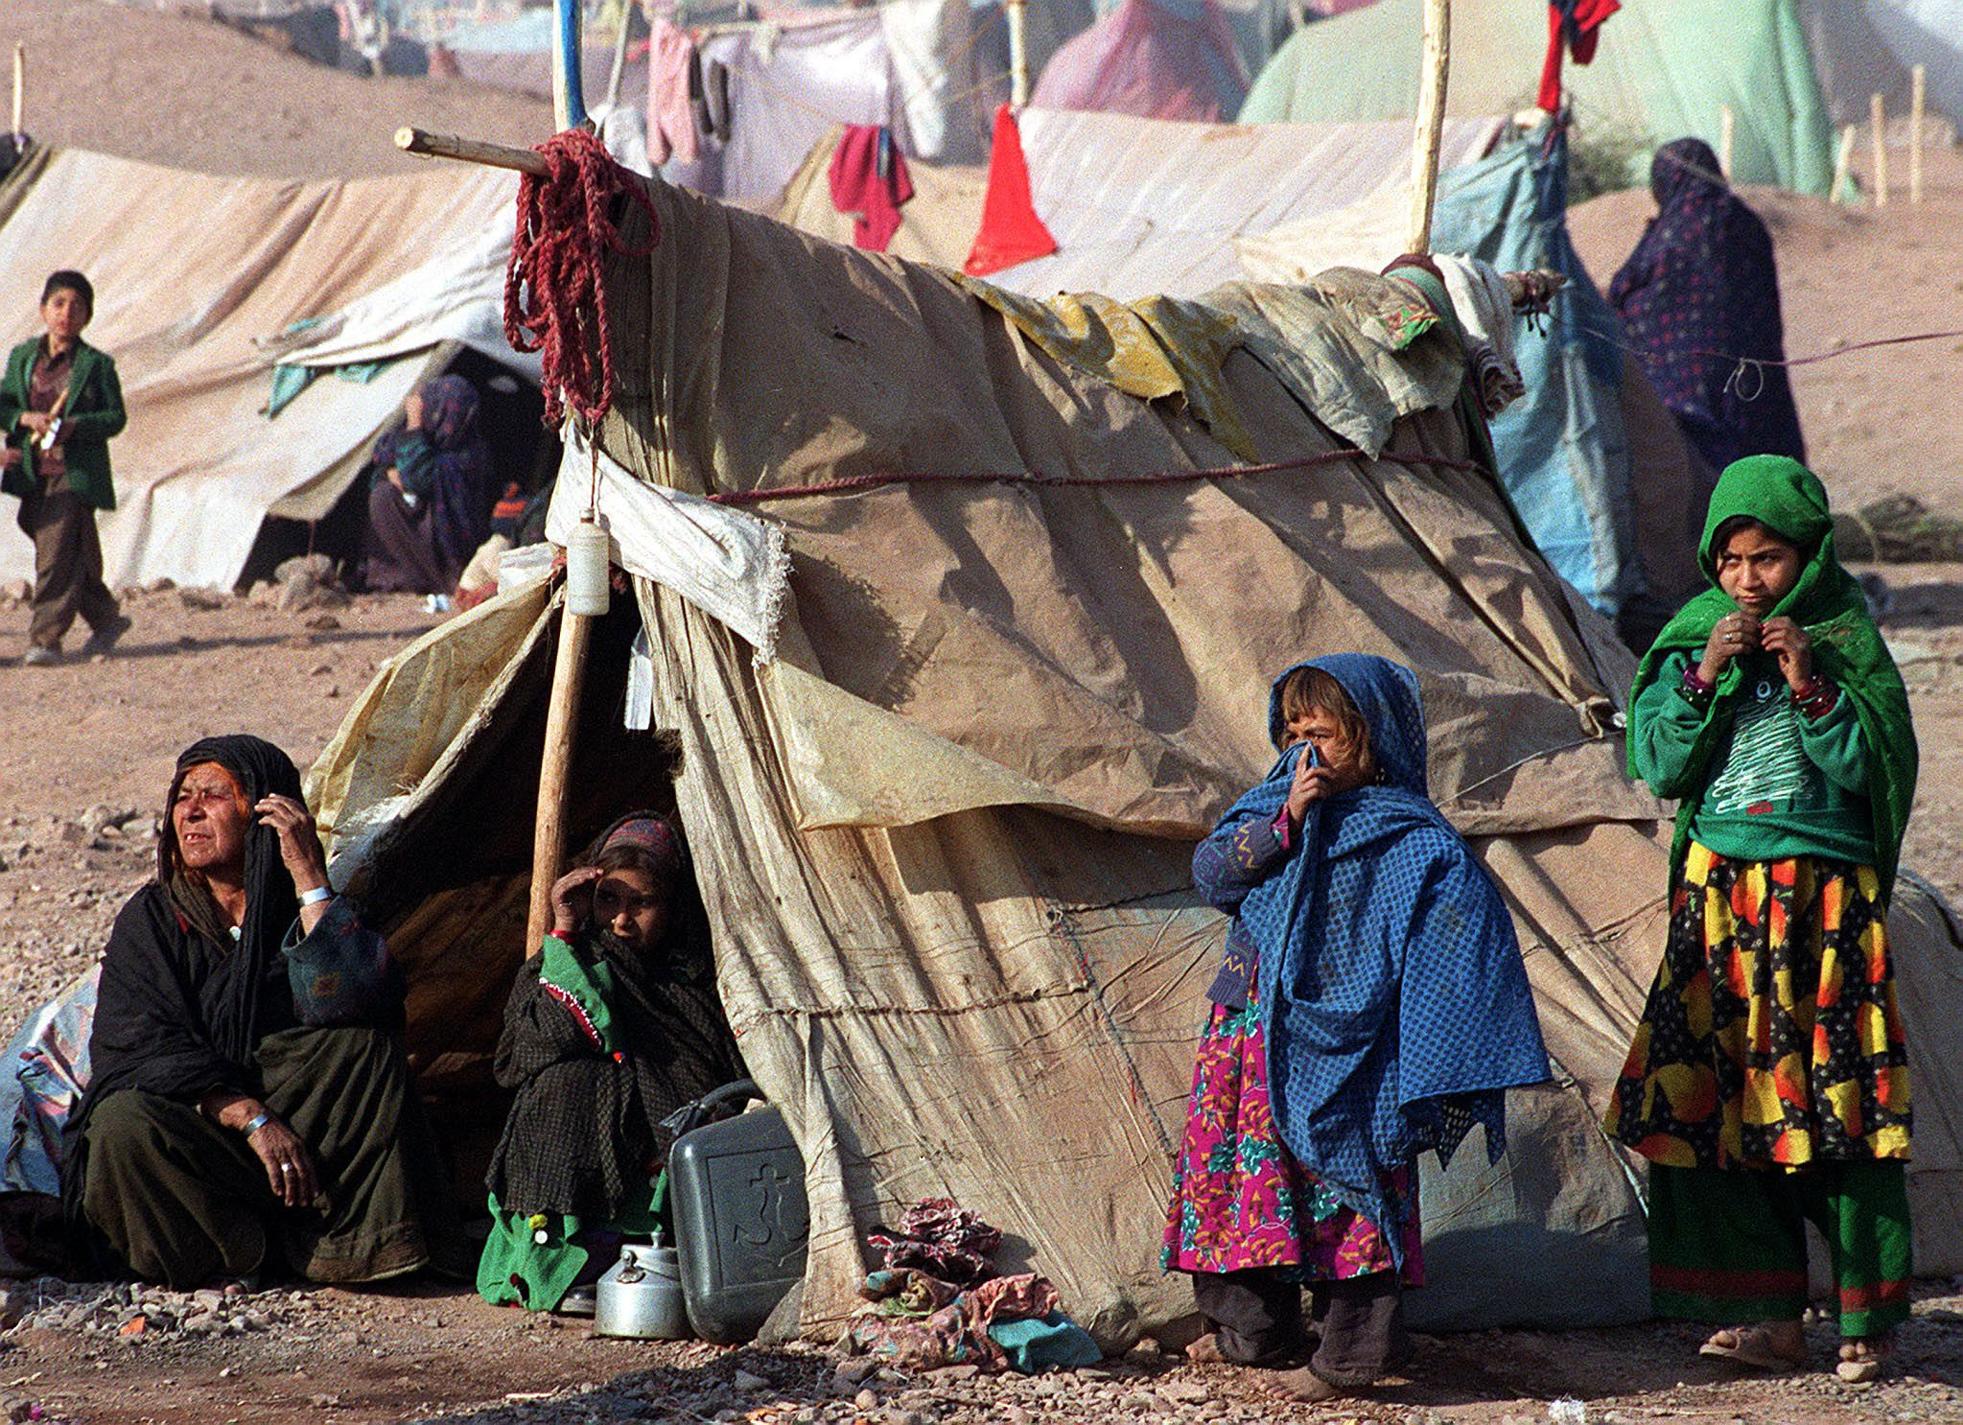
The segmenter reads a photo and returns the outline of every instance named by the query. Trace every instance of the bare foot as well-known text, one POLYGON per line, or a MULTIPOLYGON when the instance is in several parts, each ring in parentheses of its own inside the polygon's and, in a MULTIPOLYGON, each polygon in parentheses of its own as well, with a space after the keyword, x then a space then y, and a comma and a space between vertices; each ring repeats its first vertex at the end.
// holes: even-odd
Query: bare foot
POLYGON ((1881 1373, 1886 1358, 1893 1351, 1892 1335, 1885 1334, 1877 1337, 1851 1339, 1843 1342, 1839 1350, 1839 1359, 1836 1365, 1836 1375, 1847 1383, 1865 1383, 1877 1379, 1881 1373))
POLYGON ((1190 1364, 1221 1364, 1224 1359, 1219 1350, 1217 1339, 1215 1333, 1209 1332, 1200 1336, 1185 1348, 1185 1355, 1190 1364))
POLYGON ((1324 1380, 1306 1366, 1298 1369, 1274 1373, 1267 1383, 1271 1389, 1290 1399, 1306 1403, 1316 1403, 1329 1401, 1360 1393, 1358 1389, 1339 1386, 1324 1380))
POLYGON ((1801 1324, 1796 1321, 1779 1321, 1717 1330, 1700 1347, 1701 1354, 1720 1358, 1767 1371, 1786 1371, 1807 1364, 1807 1351, 1801 1324))

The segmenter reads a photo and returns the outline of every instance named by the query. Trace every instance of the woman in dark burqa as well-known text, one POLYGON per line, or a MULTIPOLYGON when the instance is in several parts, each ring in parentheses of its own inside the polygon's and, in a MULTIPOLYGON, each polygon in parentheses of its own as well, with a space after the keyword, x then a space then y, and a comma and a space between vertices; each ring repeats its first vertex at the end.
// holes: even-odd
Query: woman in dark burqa
POLYGON ((93 1076, 66 1129, 62 1205, 84 1264, 185 1289, 284 1268, 313 1281, 356 1284, 406 1274, 440 1256, 454 1266, 440 1169, 412 1096, 409 1072, 391 1029, 401 1019, 401 986, 380 940, 327 884, 324 854, 293 763, 274 745, 246 734, 202 739, 179 756, 166 804, 156 875, 119 913, 105 953, 90 1046, 93 1076), (295 982, 288 964, 348 968, 334 979, 295 982), (337 1027, 310 1027, 308 1019, 331 1018, 337 1027))
POLYGON ((1783 328, 1772 239, 1763 223, 1730 188, 1709 145, 1687 137, 1659 148, 1652 163, 1651 187, 1659 209, 1636 248, 1611 283, 1609 294, 1645 373, 1690 440, 1716 470, 1748 455, 1774 454, 1804 461, 1804 442, 1785 367, 1777 364, 1739 366, 1740 357, 1763 363, 1784 361, 1783 328))
POLYGON ((578 866, 553 885, 553 929, 517 974, 493 1068, 498 1082, 516 1095, 487 1178, 493 1226, 479 1262, 478 1289, 487 1301, 539 1310, 591 1312, 591 1289, 577 1285, 598 1275, 621 1236, 649 1236, 666 1218, 665 1160, 675 1132, 664 1120, 714 1088, 747 1077, 716 990, 705 916, 688 878, 685 846, 673 821, 643 811, 610 826, 578 866))
POLYGON ((370 591, 448 594, 455 590, 458 577, 489 533, 492 496, 490 451, 478 425, 479 394, 467 379, 452 373, 424 383, 405 402, 403 424, 378 440, 372 460, 376 473, 369 498, 370 530, 362 566, 362 581, 370 591))

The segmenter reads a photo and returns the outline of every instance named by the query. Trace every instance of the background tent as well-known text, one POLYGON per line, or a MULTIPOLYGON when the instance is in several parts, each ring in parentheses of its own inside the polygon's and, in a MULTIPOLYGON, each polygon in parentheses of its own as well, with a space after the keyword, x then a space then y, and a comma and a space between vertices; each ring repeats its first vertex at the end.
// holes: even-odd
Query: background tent
MULTIPOLYGON (((436 39, 451 56, 460 75, 476 83, 546 99, 552 96, 551 55, 556 9, 549 7, 529 9, 506 19, 450 27, 436 39)), ((601 31, 590 25, 585 29, 581 52, 582 92, 590 108, 598 105, 606 95, 615 51, 615 29, 601 31)), ((619 92, 636 96, 648 90, 645 45, 630 48, 619 92)))
MULTIPOLYGON (((189 586, 228 586, 239 579, 266 516, 320 519, 355 477, 370 445, 426 370, 427 360, 400 360, 361 382, 317 380, 273 420, 264 417, 276 362, 297 359, 261 342, 304 320, 322 318, 399 278, 375 318, 393 332, 387 343, 369 340, 319 365, 433 353, 443 341, 463 341, 526 369, 503 341, 497 318, 515 177, 456 165, 413 176, 301 183, 196 174, 84 152, 39 150, 0 189, 0 340, 9 345, 32 335, 42 280, 57 267, 78 267, 94 282, 98 305, 86 337, 115 356, 130 416, 129 428, 112 443, 119 508, 100 522, 110 586, 167 578, 189 586)), ((9 523, 0 533, 0 578, 32 577, 32 546, 9 523)), ((332 318, 301 339, 344 340, 368 328, 332 318)))
MULTIPOLYGON (((1035 296, 1066 290, 1097 290, 1124 300, 1157 292, 1191 297, 1244 274, 1235 241, 1367 200, 1403 219, 1408 207, 1409 123, 1273 125, 1261 128, 1155 120, 1031 107, 1018 116, 1036 210, 1059 244, 1058 253, 992 274, 994 285, 1035 296)), ((985 172, 910 165, 916 196, 901 209, 901 227, 888 250, 899 256, 959 269, 976 237, 985 189, 985 172)), ((837 136, 829 134, 810 154, 771 212, 784 222, 838 241, 851 241, 852 219, 834 209, 825 177, 837 136)), ((1447 169, 1483 157, 1506 126, 1498 119, 1448 120, 1440 161, 1447 169)))
MULTIPOLYGON (((656 741, 627 756, 616 733, 577 753, 574 840, 669 771, 717 939, 720 984, 749 1066, 792 1124, 807 1166, 813 1230, 801 1325, 821 1332, 853 1304, 865 1229, 912 1197, 950 1192, 1011 1232, 1016 1254, 1057 1280, 1069 1310, 1112 1344, 1191 1309, 1185 1286, 1156 1272, 1157 1230, 1206 986, 1225 926, 1190 890, 1190 843, 1271 758, 1262 724, 1267 677, 1297 656, 1342 646, 1394 654, 1419 668, 1432 726, 1432 785, 1509 895, 1561 1079, 1515 1100, 1514 1153, 1489 1170, 1474 1150, 1426 1185, 1436 1283, 1412 1303, 1428 1325, 1621 1320, 1646 1309, 1636 1178, 1593 1126, 1662 941, 1665 829, 1658 804, 1623 779, 1612 712, 1631 660, 1521 539, 1498 488, 1463 463, 1467 433, 1445 410, 1461 373, 1459 353, 1434 335, 1389 359, 1314 290, 1230 286, 1197 303, 1045 304, 846 248, 657 185, 661 243, 649 258, 612 268, 620 394, 600 437, 626 488, 667 513, 669 538, 621 543, 620 559, 642 573, 688 538, 731 553, 771 529, 791 551, 772 663, 701 610, 726 561, 672 562, 666 583, 637 582, 656 741), (1134 334, 1148 319, 1184 400, 1133 396, 1069 330, 1089 313, 1134 334), (686 498, 688 490, 756 502, 752 515, 686 498), (1244 469, 1229 443, 1284 467, 1244 469)), ((417 987, 411 1007, 420 1063, 463 1075, 495 1036, 495 993, 518 958, 528 803, 551 616, 537 588, 498 601, 428 636, 387 667, 311 774, 341 883, 376 898, 417 987)), ((1914 890, 1900 915, 1906 977, 1939 987, 1963 954, 1914 890)), ((1953 1193, 1955 1153, 1938 1110, 1917 1178, 1953 1193)), ((590 698, 583 730, 615 715, 619 670, 590 698)))
POLYGON ((1161 119, 1215 122, 1233 117, 1246 96, 1248 80, 1233 31, 1216 0, 1124 0, 1115 10, 1065 44, 1044 67, 1030 99, 1042 108, 1113 113, 1161 119))
POLYGON ((1926 65, 1928 102, 1954 120, 1963 123, 1963 0, 1867 0, 1867 16, 1872 29, 1880 36, 1903 66, 1926 65))
POLYGON ((704 69, 719 63, 728 72, 728 135, 713 138, 699 162, 666 164, 665 178, 695 191, 733 201, 752 202, 775 198, 811 149, 836 124, 886 125, 902 154, 950 163, 981 163, 987 154, 989 116, 1007 93, 1006 71, 993 70, 977 49, 994 16, 973 11, 966 0, 886 0, 877 6, 852 10, 787 11, 766 24, 750 23, 714 28, 697 45, 704 69))
MULTIPOLYGON (((1652 146, 1690 134, 1718 144, 1722 106, 1729 105, 1736 116, 1733 179, 1824 195, 1831 181, 1834 161, 1833 117, 1820 88, 1802 12, 1797 0, 1676 0, 1669 5, 1628 4, 1605 24, 1593 63, 1564 66, 1563 83, 1582 135, 1652 146)), ((1411 114, 1415 109, 1422 33, 1422 0, 1385 1, 1299 30, 1257 78, 1239 117, 1244 122, 1387 119, 1411 114)), ((1512 113, 1533 104, 1547 39, 1546 7, 1509 0, 1462 0, 1453 6, 1448 113, 1468 114, 1512 113)))

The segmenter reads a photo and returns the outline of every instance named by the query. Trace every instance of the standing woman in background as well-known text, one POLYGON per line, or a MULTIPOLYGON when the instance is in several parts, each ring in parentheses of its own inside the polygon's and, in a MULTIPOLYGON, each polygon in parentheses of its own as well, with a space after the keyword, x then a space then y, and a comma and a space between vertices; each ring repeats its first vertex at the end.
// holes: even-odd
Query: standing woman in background
POLYGON ((5 431, 5 450, 0 459, 0 490, 20 498, 19 525, 35 545, 35 579, 26 665, 51 665, 60 662, 62 639, 79 615, 92 629, 83 653, 107 652, 130 626, 103 580, 103 561, 94 512, 116 508, 107 441, 125 428, 126 415, 114 361, 80 338, 93 313, 94 292, 85 275, 64 269, 47 277, 39 309, 46 333, 12 348, 0 380, 0 429, 5 431))

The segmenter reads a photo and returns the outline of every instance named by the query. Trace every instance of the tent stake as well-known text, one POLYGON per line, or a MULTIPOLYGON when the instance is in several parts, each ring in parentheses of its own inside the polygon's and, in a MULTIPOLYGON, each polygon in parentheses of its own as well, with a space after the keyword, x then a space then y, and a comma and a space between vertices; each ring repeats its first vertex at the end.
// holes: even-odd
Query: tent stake
POLYGON ((525 951, 527 955, 535 952, 550 927, 552 886, 561 873, 565 854, 566 784, 574 750, 577 721, 593 618, 578 614, 562 604, 559 642, 556 655, 547 716, 536 811, 533 863, 525 951))
POLYGON ((1835 171, 1829 195, 1831 202, 1846 204, 1850 200, 1848 190, 1850 179, 1852 158, 1858 137, 1857 126, 1850 123, 1843 128, 1837 154, 1835 171))
POLYGON ((1909 189, 1911 205, 1920 205, 1923 197, 1923 151, 1926 93, 1926 66, 1918 64, 1912 67, 1910 130, 1909 189))
POLYGON ((26 83, 26 45, 17 41, 13 52, 11 132, 17 141, 24 135, 24 114, 26 83))
POLYGON ((1413 153, 1412 194, 1406 252, 1422 254, 1430 251, 1430 236, 1445 115, 1450 45, 1450 0, 1425 0, 1423 57, 1413 153))
POLYGON ((1011 110, 1018 114, 1028 105, 1030 93, 1030 80, 1027 49, 1026 14, 1026 0, 1005 0, 1005 11, 1008 25, 1010 52, 1011 110))
POLYGON ((1720 171, 1728 181, 1732 177, 1735 133, 1735 114, 1730 104, 1723 104, 1720 109, 1720 171))
POLYGON ((1883 94, 1876 92, 1871 95, 1870 103, 1874 173, 1875 204, 1878 208, 1888 204, 1888 182, 1885 125, 1885 106, 1883 94))
POLYGON ((394 140, 396 146, 403 151, 425 157, 436 156, 518 171, 542 178, 550 177, 551 171, 547 161, 535 151, 456 136, 432 133, 408 126, 397 129, 394 140))

